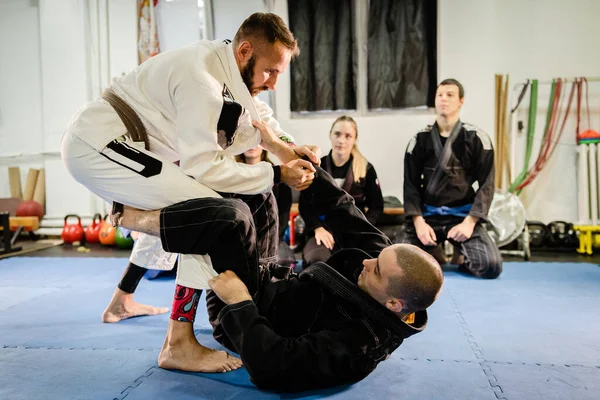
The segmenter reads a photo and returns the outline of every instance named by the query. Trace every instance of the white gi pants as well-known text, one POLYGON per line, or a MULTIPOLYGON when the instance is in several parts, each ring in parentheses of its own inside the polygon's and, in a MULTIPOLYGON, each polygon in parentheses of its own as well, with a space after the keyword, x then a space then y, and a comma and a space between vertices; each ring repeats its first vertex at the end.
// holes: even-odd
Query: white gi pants
MULTIPOLYGON (((134 142, 127 136, 110 143, 100 152, 77 137, 76 133, 68 132, 63 136, 61 152, 64 165, 74 179, 110 204, 114 201, 136 208, 147 210, 155 210, 189 199, 209 197, 221 197, 218 193, 184 174, 180 168, 165 158, 144 149, 143 143, 134 142)), ((139 266, 150 269, 172 269, 177 255, 164 252, 159 237, 142 234, 136 241, 129 261, 139 266)), ((208 289, 207 280, 217 275, 212 266, 209 255, 181 255, 178 266, 177 283, 184 286, 199 289, 208 289)))

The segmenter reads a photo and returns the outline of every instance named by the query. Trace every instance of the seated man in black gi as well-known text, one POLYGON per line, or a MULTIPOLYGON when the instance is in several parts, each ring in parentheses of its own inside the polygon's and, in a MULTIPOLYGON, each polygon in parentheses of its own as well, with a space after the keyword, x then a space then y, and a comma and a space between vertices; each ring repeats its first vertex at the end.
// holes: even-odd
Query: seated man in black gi
MULTIPOLYGON (((260 266, 258 261, 262 256, 264 241, 256 239, 260 223, 247 204, 238 199, 216 198, 190 200, 155 211, 143 211, 126 208, 118 224, 128 228, 159 236, 166 251, 193 254, 209 254, 215 271, 221 274, 209 281, 212 290, 207 293, 208 311, 216 339, 226 347, 239 354, 254 384, 261 389, 280 391, 298 391, 358 382, 367 376, 410 336, 423 330, 427 322, 427 308, 436 300, 443 283, 443 274, 436 260, 421 248, 408 244, 392 244, 384 234, 372 226, 354 204, 353 198, 337 186, 331 176, 318 166, 316 176, 310 188, 301 192, 325 218, 324 222, 342 248, 325 263, 315 263, 298 275, 292 273, 282 277, 275 265, 260 266)), ((159 359, 159 367, 177 370, 176 355, 168 354, 169 363, 163 355, 169 352, 170 340, 195 340, 192 327, 193 319, 186 315, 191 324, 187 338, 167 338, 159 359)))
POLYGON ((463 123, 460 119, 460 111, 464 102, 464 90, 462 85, 454 79, 446 79, 438 85, 435 98, 436 122, 417 133, 410 141, 406 150, 404 164, 404 203, 406 226, 401 242, 416 245, 434 254, 437 248, 447 240, 455 247, 453 263, 459 264, 459 270, 480 278, 495 279, 502 273, 502 258, 497 246, 482 224, 487 219, 494 193, 494 152, 491 139, 486 133, 474 125, 463 123), (478 185, 477 191, 473 186, 476 181, 478 185))

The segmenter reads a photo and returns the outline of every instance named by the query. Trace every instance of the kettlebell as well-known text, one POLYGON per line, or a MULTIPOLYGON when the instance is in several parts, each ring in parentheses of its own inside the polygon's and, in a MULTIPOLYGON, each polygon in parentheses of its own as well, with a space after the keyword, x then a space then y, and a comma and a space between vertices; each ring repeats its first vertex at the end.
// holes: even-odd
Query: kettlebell
POLYGON ((554 246, 559 247, 565 249, 572 249, 578 247, 578 240, 577 235, 573 227, 574 224, 563 221, 553 221, 547 226, 550 243, 554 246))
POLYGON ((64 225, 63 230, 61 235, 61 239, 66 243, 81 242, 84 236, 84 230, 82 226, 80 217, 76 215, 71 214, 64 217, 64 225), (67 221, 69 217, 75 217, 79 221, 75 224, 68 224, 67 221))
POLYGON ((541 222, 537 221, 527 221, 527 225, 529 233, 530 239, 530 248, 540 248, 544 247, 547 243, 548 239, 548 229, 546 225, 541 222))
POLYGON ((106 221, 108 216, 107 214, 102 222, 102 225, 99 232, 99 240, 102 245, 110 246, 115 244, 116 232, 116 228, 106 221))
POLYGON ((102 216, 99 214, 95 214, 93 218, 92 222, 85 230, 85 239, 87 243, 95 243, 99 242, 99 236, 100 230, 102 226, 102 216))
POLYGON ((130 237, 129 233, 126 236, 123 232, 123 230, 119 227, 116 231, 115 242, 117 246, 118 247, 122 249, 130 249, 132 248, 134 243, 134 239, 130 237))

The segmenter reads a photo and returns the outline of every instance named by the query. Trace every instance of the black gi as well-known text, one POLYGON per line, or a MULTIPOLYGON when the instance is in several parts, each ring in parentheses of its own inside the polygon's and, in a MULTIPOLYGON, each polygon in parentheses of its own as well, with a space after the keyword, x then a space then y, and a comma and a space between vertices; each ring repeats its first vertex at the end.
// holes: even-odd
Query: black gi
MULTIPOLYGON (((385 314, 387 323, 376 319, 348 300, 332 293, 330 289, 308 276, 292 274, 284 279, 275 279, 270 272, 278 270, 275 266, 251 269, 245 267, 247 260, 257 260, 256 232, 249 207, 239 199, 197 199, 169 206, 161 211, 161 239, 164 247, 176 252, 210 254, 214 268, 218 273, 231 269, 247 283, 255 301, 247 301, 222 307, 216 306, 216 300, 209 307, 209 317, 214 327, 214 337, 228 348, 239 353, 252 380, 259 388, 280 391, 295 391, 326 387, 357 382, 372 372, 380 361, 384 360, 408 337, 423 330, 427 321, 427 311, 416 312, 414 324, 409 325, 401 320, 383 306, 377 303, 378 311, 385 314), (211 207, 220 202, 228 207, 211 207), (195 221, 205 221, 199 226, 195 221)), ((338 187, 330 176, 317 166, 317 176, 311 187, 301 193, 314 205, 316 211, 325 215, 324 223, 342 247, 352 249, 340 251, 331 265, 342 274, 338 279, 347 279, 356 293, 374 301, 356 286, 363 259, 376 256, 391 243, 385 235, 371 225, 355 205, 352 197, 338 187)))
MULTIPOLYGON (((384 200, 375 169, 372 164, 368 163, 365 177, 360 179, 359 182, 355 182, 352 167, 353 155, 344 165, 337 167, 333 162, 331 150, 328 155, 321 158, 321 167, 330 174, 342 189, 353 197, 356 206, 363 212, 370 223, 375 226, 384 209, 384 200)), ((323 227, 323 224, 312 205, 301 196, 299 202, 299 211, 301 216, 305 223, 305 233, 308 239, 303 250, 304 261, 309 265, 317 261, 326 261, 332 253, 323 245, 317 245, 314 236, 314 230, 319 227, 323 227)), ((334 251, 339 249, 340 247, 336 245, 334 251)))
MULTIPOLYGON (((434 207, 446 206, 451 208, 472 205, 468 214, 480 218, 470 239, 461 243, 450 241, 465 257, 465 267, 476 276, 488 278, 495 278, 500 275, 502 268, 502 259, 497 247, 481 223, 486 221, 494 193, 494 153, 490 137, 478 128, 458 121, 449 137, 445 138, 440 135, 437 123, 417 133, 411 140, 407 146, 404 163, 404 205, 406 220, 406 228, 401 242, 414 244, 427 249, 418 238, 411 217, 423 215, 426 205, 434 207), (472 186, 475 181, 479 186, 476 192, 472 186)), ((464 217, 450 214, 424 216, 426 222, 434 229, 438 243, 442 243, 446 240, 449 229, 463 221, 464 217)))

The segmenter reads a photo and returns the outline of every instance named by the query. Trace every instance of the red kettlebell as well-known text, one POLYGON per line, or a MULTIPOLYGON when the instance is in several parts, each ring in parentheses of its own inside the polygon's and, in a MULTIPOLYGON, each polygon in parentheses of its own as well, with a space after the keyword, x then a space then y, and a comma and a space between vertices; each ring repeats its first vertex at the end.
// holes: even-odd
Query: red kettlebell
POLYGON ((62 240, 66 243, 81 242, 84 236, 84 230, 82 226, 80 217, 76 215, 66 215, 64 221, 64 227, 61 236, 62 240), (71 217, 75 217, 79 221, 75 224, 67 224, 67 220, 71 217))
POLYGON ((85 230, 85 239, 87 243, 95 243, 99 242, 99 236, 100 230, 102 226, 102 216, 98 213, 94 215, 92 222, 85 230))

